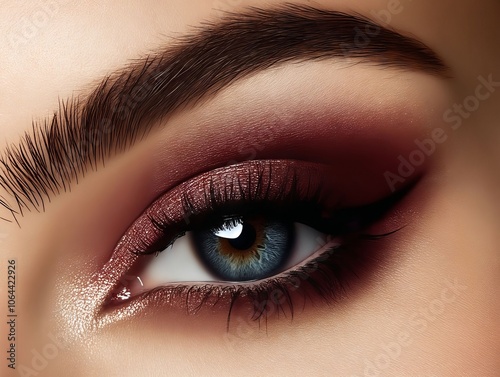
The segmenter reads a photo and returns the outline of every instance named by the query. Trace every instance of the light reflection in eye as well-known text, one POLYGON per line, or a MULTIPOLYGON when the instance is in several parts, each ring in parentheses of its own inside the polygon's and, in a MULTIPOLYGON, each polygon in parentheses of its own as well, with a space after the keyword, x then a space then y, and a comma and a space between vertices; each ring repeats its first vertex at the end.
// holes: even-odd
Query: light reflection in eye
POLYGON ((232 239, 236 239, 240 237, 243 231, 243 222, 242 220, 238 220, 235 224, 231 224, 227 227, 222 228, 224 229, 216 230, 214 233, 214 235, 221 238, 232 239))

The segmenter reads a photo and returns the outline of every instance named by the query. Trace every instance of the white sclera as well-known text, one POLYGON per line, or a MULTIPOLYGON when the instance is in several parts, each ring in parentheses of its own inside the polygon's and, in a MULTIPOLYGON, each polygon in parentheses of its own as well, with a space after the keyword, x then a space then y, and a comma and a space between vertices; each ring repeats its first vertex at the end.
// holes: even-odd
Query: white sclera
POLYGON ((318 251, 338 246, 341 244, 336 240, 327 239, 326 235, 308 226, 301 223, 295 223, 296 240, 290 258, 285 267, 285 269, 292 267, 302 262, 318 251))
POLYGON ((195 282, 200 281, 214 281, 213 277, 203 265, 196 254, 188 233, 184 236, 176 240, 174 244, 163 251, 151 261, 149 265, 142 276, 146 289, 150 289, 163 284, 173 282, 191 281, 195 282))

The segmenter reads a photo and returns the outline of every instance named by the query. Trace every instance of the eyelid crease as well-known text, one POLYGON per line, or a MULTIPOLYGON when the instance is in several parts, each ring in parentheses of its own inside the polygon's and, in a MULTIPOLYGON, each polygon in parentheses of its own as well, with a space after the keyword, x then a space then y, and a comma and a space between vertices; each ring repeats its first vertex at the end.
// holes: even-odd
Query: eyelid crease
POLYGON ((158 120, 167 119, 173 112, 184 109, 190 104, 196 104, 208 95, 212 95, 241 78, 284 62, 346 58, 388 68, 420 70, 436 76, 447 77, 449 70, 435 52, 418 40, 381 26, 366 17, 301 5, 286 4, 269 9, 251 8, 241 14, 229 13, 219 22, 207 22, 192 33, 180 38, 169 48, 141 59, 106 77, 88 96, 60 101, 59 109, 49 119, 33 121, 32 131, 26 132, 19 143, 8 146, 0 158, 0 186, 13 200, 1 198, 0 205, 8 210, 15 221, 27 211, 43 211, 51 197, 70 190, 71 185, 83 177, 87 171, 98 169, 110 155, 124 151, 148 134, 158 120), (371 28, 378 31, 368 45, 359 46, 355 41, 358 28, 371 28))

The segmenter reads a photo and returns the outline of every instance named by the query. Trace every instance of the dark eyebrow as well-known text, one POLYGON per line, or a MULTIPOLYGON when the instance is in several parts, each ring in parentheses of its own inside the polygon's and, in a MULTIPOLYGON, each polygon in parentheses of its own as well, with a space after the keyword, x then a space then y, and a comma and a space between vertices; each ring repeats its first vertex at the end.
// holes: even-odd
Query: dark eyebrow
POLYGON ((165 50, 138 60, 103 79, 89 95, 60 101, 59 109, 48 119, 33 122, 32 129, 24 134, 19 143, 8 146, 0 158, 0 185, 11 198, 0 196, 0 204, 9 210, 15 220, 27 210, 45 211, 45 201, 58 194, 70 190, 71 184, 77 183, 89 169, 96 170, 110 155, 124 151, 147 134, 159 121, 166 121, 172 113, 193 105, 243 77, 281 63, 296 61, 310 61, 334 58, 343 59, 352 64, 365 63, 394 69, 422 71, 432 75, 447 77, 448 68, 432 50, 418 40, 377 24, 362 16, 298 5, 286 4, 272 9, 250 8, 242 14, 229 13, 218 22, 205 22, 191 33, 179 38, 165 50))

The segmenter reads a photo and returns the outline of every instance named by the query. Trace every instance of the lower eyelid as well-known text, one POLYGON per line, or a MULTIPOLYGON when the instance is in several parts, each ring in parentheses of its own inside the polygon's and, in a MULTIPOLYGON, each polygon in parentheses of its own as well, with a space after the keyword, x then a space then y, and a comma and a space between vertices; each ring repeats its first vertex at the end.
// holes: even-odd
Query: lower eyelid
MULTIPOLYGON (((149 300, 152 297, 156 297, 162 293, 174 292, 178 295, 184 291, 190 289, 197 291, 210 288, 221 293, 225 291, 238 290, 244 291, 254 289, 270 283, 284 280, 291 274, 303 274, 307 269, 307 274, 311 274, 314 270, 318 268, 318 264, 327 260, 332 254, 342 247, 342 240, 338 238, 334 238, 325 235, 325 237, 318 241, 321 245, 314 253, 296 263, 290 261, 289 266, 279 273, 273 276, 260 280, 244 282, 225 282, 213 280, 211 276, 207 281, 194 280, 190 281, 186 280, 186 275, 181 275, 182 282, 171 281, 162 285, 156 285, 153 287, 147 287, 146 279, 140 276, 140 273, 128 275, 124 278, 108 301, 111 306, 122 305, 130 300, 131 301, 149 300)), ((191 305, 186 300, 187 309, 191 305)))
POLYGON ((379 249, 384 247, 384 238, 379 238, 367 243, 361 239, 350 242, 344 246, 322 250, 301 265, 264 281, 232 285, 220 283, 199 284, 175 284, 156 288, 140 295, 124 306, 117 302, 109 304, 102 310, 100 321, 104 323, 137 315, 146 311, 161 314, 165 310, 181 311, 189 315, 202 315, 213 316, 215 310, 228 316, 226 332, 230 330, 230 319, 232 315, 242 316, 259 322, 265 317, 265 323, 275 315, 283 314, 292 318, 297 310, 302 311, 306 309, 306 304, 314 304, 321 303, 332 304, 357 290, 358 285, 369 279, 367 275, 384 261, 384 256, 379 249), (205 307, 213 310, 204 311, 205 307))

